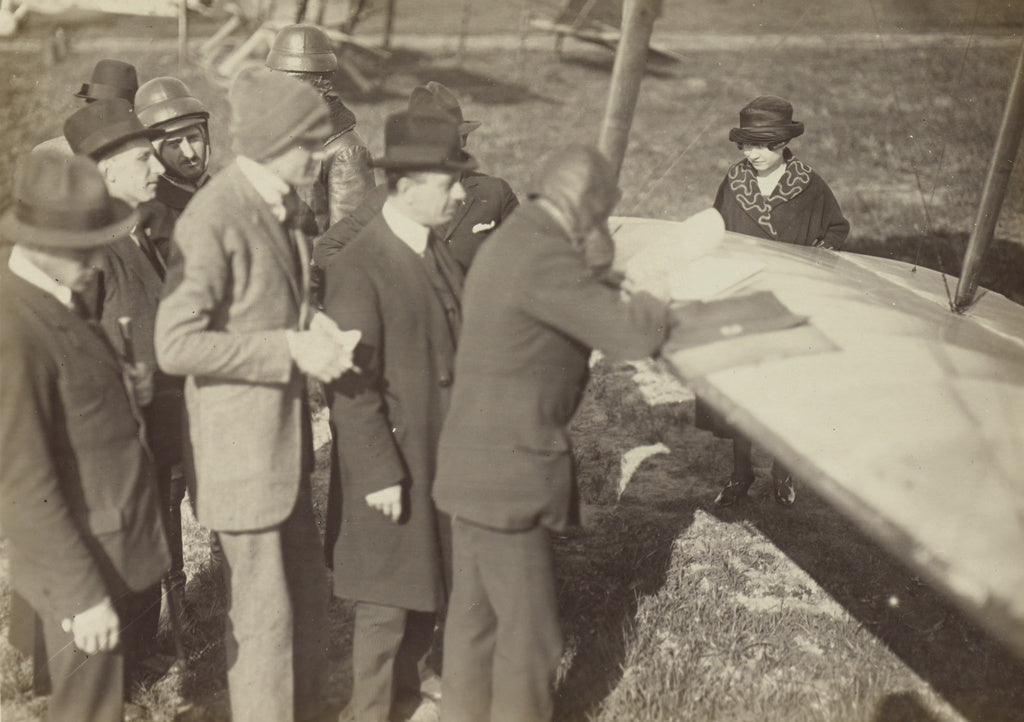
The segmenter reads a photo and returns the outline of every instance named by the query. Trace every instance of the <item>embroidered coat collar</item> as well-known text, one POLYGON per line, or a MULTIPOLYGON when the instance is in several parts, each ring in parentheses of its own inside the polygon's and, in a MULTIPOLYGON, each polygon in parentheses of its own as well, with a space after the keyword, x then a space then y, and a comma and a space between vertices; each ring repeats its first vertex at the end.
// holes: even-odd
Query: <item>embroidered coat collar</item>
POLYGON ((791 200, 804 191, 810 183, 812 170, 809 166, 796 158, 786 150, 786 171, 771 194, 766 197, 760 193, 757 182, 756 171, 747 159, 732 165, 727 174, 728 187, 742 209, 764 229, 773 238, 778 238, 778 234, 772 223, 772 210, 781 204, 791 200))

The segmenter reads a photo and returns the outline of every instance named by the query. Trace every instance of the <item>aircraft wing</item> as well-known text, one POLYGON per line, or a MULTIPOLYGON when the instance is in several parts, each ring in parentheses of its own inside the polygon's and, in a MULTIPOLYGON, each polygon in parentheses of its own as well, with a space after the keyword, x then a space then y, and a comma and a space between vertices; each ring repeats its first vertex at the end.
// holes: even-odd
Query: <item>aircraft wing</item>
POLYGON ((951 597, 1015 651, 1024 657, 1024 307, 987 291, 965 316, 950 313, 942 274, 897 261, 766 241, 723 231, 718 213, 710 210, 684 223, 628 218, 613 219, 620 268, 634 284, 676 299, 680 321, 663 352, 671 367, 718 412, 911 567, 951 597), (722 309, 754 320, 737 322, 708 311, 722 309))

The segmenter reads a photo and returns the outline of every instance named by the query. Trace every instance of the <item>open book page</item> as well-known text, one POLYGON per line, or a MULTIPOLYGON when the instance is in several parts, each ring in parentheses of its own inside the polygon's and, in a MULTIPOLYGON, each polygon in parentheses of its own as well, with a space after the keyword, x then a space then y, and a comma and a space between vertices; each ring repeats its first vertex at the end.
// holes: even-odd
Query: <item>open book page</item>
POLYGON ((692 216, 682 224, 672 223, 670 234, 656 221, 646 224, 632 224, 630 235, 615 233, 617 255, 626 256, 621 268, 626 278, 633 287, 646 291, 667 301, 708 300, 734 290, 760 270, 762 266, 749 262, 728 260, 715 255, 724 237, 724 223, 717 210, 709 209, 692 216))

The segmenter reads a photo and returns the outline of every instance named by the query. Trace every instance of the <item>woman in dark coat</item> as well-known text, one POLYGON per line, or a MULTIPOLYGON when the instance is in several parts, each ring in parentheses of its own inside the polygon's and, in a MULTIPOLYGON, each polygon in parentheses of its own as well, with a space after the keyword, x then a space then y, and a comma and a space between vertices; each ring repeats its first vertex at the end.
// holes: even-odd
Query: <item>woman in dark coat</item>
MULTIPOLYGON (((790 102, 775 96, 760 96, 740 111, 740 127, 730 130, 729 139, 736 144, 745 157, 730 168, 718 189, 714 205, 723 217, 726 230, 781 242, 839 250, 851 229, 827 183, 808 165, 795 157, 788 147, 789 142, 803 133, 804 124, 792 120, 793 110, 790 102)), ((698 398, 697 411, 697 426, 734 441, 734 465, 730 480, 715 499, 716 503, 726 506, 733 504, 744 496, 754 480, 751 458, 751 442, 730 427, 698 398)), ((777 462, 772 464, 776 500, 785 505, 792 505, 796 496, 792 478, 777 462)))

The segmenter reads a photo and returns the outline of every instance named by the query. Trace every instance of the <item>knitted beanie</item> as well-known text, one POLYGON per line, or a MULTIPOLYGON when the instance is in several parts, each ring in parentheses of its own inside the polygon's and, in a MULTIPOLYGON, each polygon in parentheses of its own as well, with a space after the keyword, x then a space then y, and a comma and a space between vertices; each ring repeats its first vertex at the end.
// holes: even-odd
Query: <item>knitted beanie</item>
POLYGON ((232 118, 230 128, 235 153, 257 161, 264 161, 280 154, 291 146, 306 142, 322 145, 332 135, 332 125, 327 105, 316 90, 301 81, 282 73, 277 73, 263 67, 252 67, 241 70, 231 83, 228 95, 232 118))

